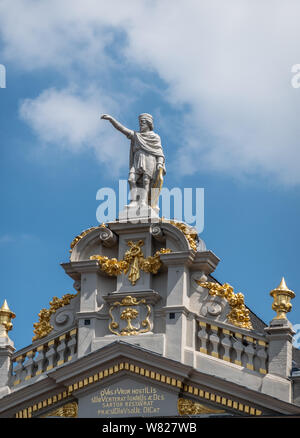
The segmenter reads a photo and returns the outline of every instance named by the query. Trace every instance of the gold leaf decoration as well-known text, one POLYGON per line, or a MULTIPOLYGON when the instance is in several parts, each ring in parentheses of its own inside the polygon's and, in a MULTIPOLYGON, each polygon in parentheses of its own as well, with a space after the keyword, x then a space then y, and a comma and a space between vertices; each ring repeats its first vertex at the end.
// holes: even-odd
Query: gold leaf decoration
POLYGON ((155 253, 154 256, 150 256, 145 258, 141 248, 145 243, 141 240, 136 242, 130 241, 126 244, 131 248, 125 252, 123 259, 119 261, 115 258, 108 259, 108 257, 99 255, 94 255, 89 258, 92 260, 97 260, 101 269, 109 275, 114 277, 123 273, 126 275, 129 271, 128 278, 133 286, 140 279, 140 269, 146 272, 156 274, 161 267, 160 254, 171 253, 171 250, 163 248, 155 253))
POLYGON ((90 260, 96 260, 99 262, 100 268, 110 276, 115 276, 119 275, 123 272, 126 272, 128 268, 128 263, 123 260, 119 261, 115 258, 109 259, 108 257, 99 255, 94 255, 90 257, 90 260))
POLYGON ((194 228, 193 228, 182 222, 180 222, 172 220, 168 220, 163 218, 163 222, 167 222, 171 224, 180 230, 185 236, 191 248, 195 251, 197 251, 197 240, 198 236, 197 233, 194 228))
POLYGON ((209 294, 213 296, 219 296, 227 300, 227 301, 231 307, 231 311, 227 316, 227 320, 234 325, 238 327, 249 329, 253 329, 250 319, 250 311, 246 307, 244 303, 244 294, 240 293, 235 294, 233 291, 233 287, 227 283, 220 285, 214 282, 201 282, 201 280, 195 280, 198 285, 205 288, 209 289, 209 294))
POLYGON ((92 231, 96 229, 106 227, 104 223, 101 224, 101 225, 94 227, 90 227, 90 228, 83 231, 73 239, 70 245, 70 249, 69 252, 72 253, 73 249, 75 246, 81 239, 92 231))
POLYGON ((127 264, 127 267, 124 272, 127 273, 129 268, 128 278, 134 286, 140 277, 140 267, 142 270, 142 263, 144 259, 144 256, 142 252, 141 247, 145 244, 141 239, 137 242, 130 241, 127 243, 130 248, 126 253, 125 251, 124 260, 127 264))
POLYGON ((66 294, 61 298, 53 297, 49 304, 51 305, 49 309, 42 308, 38 315, 39 317, 39 322, 33 324, 34 328, 34 332, 35 336, 31 339, 34 341, 42 338, 48 335, 53 330, 53 326, 50 323, 50 319, 52 315, 60 308, 64 306, 69 304, 71 300, 79 294, 66 294))
POLYGON ((211 408, 199 403, 192 400, 183 398, 179 398, 177 406, 179 415, 190 415, 211 414, 216 414, 225 413, 225 411, 223 410, 211 408))
POLYGON ((284 277, 282 279, 278 287, 272 290, 270 293, 274 300, 272 307, 273 310, 276 311, 277 315, 274 319, 286 319, 286 313, 290 312, 292 308, 291 299, 295 298, 295 293, 287 287, 284 277))
POLYGON ((5 299, 3 304, 0 309, 0 336, 3 335, 7 335, 8 331, 12 330, 13 325, 10 320, 16 317, 16 315, 9 308, 6 299, 5 299))
POLYGON ((43 416, 42 417, 58 417, 77 418, 78 416, 78 406, 77 402, 70 402, 50 412, 43 416))
POLYGON ((143 298, 139 300, 136 298, 131 296, 127 296, 120 301, 122 302, 117 301, 113 303, 109 310, 109 314, 111 318, 111 321, 109 325, 109 329, 112 333, 117 335, 124 336, 137 335, 141 333, 147 333, 151 328, 150 320, 151 310, 150 306, 146 303, 146 299, 143 298), (139 311, 133 306, 138 306, 142 305, 146 306, 147 314, 144 320, 140 324, 139 326, 133 326, 131 322, 139 317, 139 311), (125 309, 121 311, 120 319, 127 321, 127 326, 122 329, 119 328, 119 324, 115 321, 113 314, 113 310, 119 307, 125 307, 125 309))

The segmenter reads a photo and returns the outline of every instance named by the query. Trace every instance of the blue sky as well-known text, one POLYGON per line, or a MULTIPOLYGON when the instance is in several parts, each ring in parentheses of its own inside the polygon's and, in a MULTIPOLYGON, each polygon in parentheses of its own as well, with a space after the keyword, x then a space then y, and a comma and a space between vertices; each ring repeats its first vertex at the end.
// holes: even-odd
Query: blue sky
POLYGON ((269 292, 285 277, 287 285, 297 293, 289 318, 293 324, 300 324, 300 290, 297 282, 299 257, 299 193, 300 175, 299 130, 300 90, 291 86, 291 66, 300 63, 299 43, 300 31, 297 21, 300 10, 298 2, 256 1, 192 1, 187 2, 151 1, 84 1, 55 0, 42 2, 17 0, 0 2, 0 63, 6 66, 6 88, 0 89, 1 213, 0 253, 1 257, 1 302, 5 298, 17 316, 11 336, 17 349, 30 344, 40 308, 46 307, 54 295, 60 297, 73 291, 73 282, 65 274, 59 263, 68 261, 70 241, 81 231, 96 224, 96 193, 103 186, 117 189, 119 179, 127 179, 129 141, 98 117, 103 113, 110 113, 131 129, 138 129, 137 114, 148 112, 154 115, 156 133, 160 134, 166 156, 167 172, 165 183, 167 187, 203 187, 205 191, 205 226, 201 237, 221 261, 215 273, 217 280, 231 283, 236 292, 243 292, 248 306, 267 323, 274 317, 269 292))

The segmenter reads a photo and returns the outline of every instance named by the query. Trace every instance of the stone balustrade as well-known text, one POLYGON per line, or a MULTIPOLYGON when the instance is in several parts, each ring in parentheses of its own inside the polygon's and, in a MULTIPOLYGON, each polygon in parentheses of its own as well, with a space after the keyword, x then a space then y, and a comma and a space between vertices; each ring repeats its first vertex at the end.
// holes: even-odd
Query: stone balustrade
POLYGON ((33 344, 26 348, 14 353, 13 357, 12 380, 12 384, 15 386, 25 382, 65 363, 73 359, 77 351, 77 329, 75 328, 70 331, 48 341, 42 344, 37 343, 33 344))
POLYGON ((263 336, 259 337, 251 332, 246 335, 245 330, 233 329, 229 329, 216 324, 208 323, 204 321, 199 321, 198 341, 199 341, 198 351, 200 352, 237 365, 242 366, 250 370, 258 372, 262 374, 267 374, 268 366, 268 342, 263 336))

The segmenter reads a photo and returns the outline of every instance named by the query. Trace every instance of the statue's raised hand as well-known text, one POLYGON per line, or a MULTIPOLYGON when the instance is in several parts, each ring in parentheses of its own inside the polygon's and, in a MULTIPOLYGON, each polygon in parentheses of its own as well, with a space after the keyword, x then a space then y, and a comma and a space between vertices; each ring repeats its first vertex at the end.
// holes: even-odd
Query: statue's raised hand
POLYGON ((103 114, 100 118, 101 119, 108 120, 113 126, 115 128, 121 132, 128 137, 133 135, 133 131, 130 130, 117 121, 116 119, 111 116, 107 114, 103 114))
POLYGON ((113 118, 111 116, 107 114, 103 114, 101 117, 101 119, 110 120, 113 118))

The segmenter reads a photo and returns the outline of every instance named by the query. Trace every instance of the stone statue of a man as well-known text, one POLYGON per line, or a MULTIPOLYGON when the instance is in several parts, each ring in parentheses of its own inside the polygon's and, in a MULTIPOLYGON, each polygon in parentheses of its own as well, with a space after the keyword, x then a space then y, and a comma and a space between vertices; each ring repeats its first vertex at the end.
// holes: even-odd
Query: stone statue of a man
POLYGON ((160 136, 153 131, 153 118, 150 114, 144 113, 139 116, 140 132, 134 131, 125 127, 115 119, 109 115, 105 114, 101 116, 101 119, 109 120, 114 127, 125 135, 131 140, 129 166, 129 176, 128 180, 130 188, 131 198, 130 206, 139 205, 143 206, 153 204, 153 199, 151 202, 151 189, 154 188, 160 189, 162 185, 163 176, 166 172, 165 167, 165 160, 161 142, 160 136))

